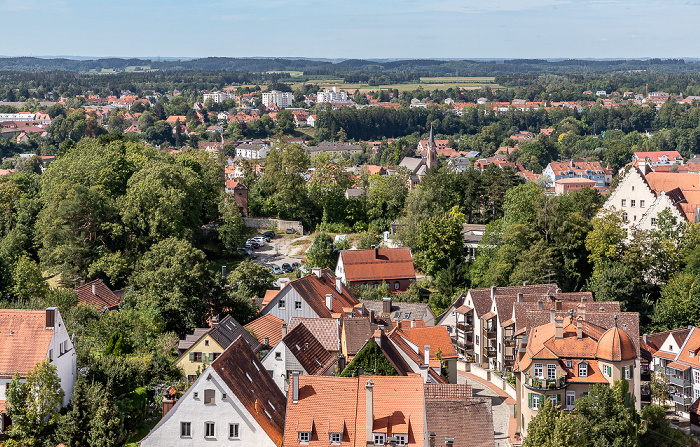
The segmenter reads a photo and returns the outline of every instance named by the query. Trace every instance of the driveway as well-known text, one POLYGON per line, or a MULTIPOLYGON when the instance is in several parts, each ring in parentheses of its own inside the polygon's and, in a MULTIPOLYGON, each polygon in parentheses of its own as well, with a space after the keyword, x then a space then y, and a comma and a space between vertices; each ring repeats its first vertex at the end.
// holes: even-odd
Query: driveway
POLYGON ((253 262, 270 267, 275 264, 281 267, 283 263, 289 263, 290 265, 295 262, 299 262, 305 258, 304 251, 307 246, 306 241, 310 244, 311 240, 309 236, 280 236, 274 238, 263 247, 254 250, 255 255, 253 262))

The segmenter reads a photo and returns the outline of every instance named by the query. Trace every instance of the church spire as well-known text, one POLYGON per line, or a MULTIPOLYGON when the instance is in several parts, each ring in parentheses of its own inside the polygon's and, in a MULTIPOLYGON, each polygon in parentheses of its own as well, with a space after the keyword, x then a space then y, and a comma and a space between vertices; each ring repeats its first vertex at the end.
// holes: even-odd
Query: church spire
POLYGON ((430 134, 429 133, 428 147, 431 148, 435 146, 435 144, 433 134, 433 127, 431 123, 430 134))

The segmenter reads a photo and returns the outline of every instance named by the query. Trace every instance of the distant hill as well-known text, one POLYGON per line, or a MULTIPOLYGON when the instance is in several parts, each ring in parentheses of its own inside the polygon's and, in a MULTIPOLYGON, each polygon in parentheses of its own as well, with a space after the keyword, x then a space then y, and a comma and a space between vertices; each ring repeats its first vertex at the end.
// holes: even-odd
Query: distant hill
POLYGON ((237 58, 215 57, 181 60, 162 60, 111 58, 84 60, 61 58, 16 57, 0 57, 0 71, 67 71, 83 73, 94 72, 122 72, 146 70, 157 70, 161 71, 182 70, 202 71, 207 70, 260 72, 277 71, 300 71, 307 75, 323 75, 353 72, 406 72, 424 75, 465 76, 491 76, 501 74, 552 72, 572 73, 647 70, 670 72, 700 71, 700 62, 680 59, 612 60, 563 59, 559 60, 529 59, 495 60, 434 60, 430 59, 400 60, 370 60, 352 59, 340 61, 282 58, 237 58))

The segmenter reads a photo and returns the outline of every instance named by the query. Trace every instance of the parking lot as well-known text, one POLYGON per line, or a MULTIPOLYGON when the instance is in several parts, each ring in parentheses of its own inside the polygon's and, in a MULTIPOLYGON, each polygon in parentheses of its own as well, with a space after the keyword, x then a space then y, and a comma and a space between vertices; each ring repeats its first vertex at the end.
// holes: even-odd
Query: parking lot
POLYGON ((303 242, 310 238, 307 236, 296 236, 278 235, 268 243, 266 241, 265 246, 253 250, 253 262, 270 267, 274 264, 281 267, 283 263, 289 263, 290 265, 295 262, 300 262, 305 257, 304 252, 305 246, 303 242))

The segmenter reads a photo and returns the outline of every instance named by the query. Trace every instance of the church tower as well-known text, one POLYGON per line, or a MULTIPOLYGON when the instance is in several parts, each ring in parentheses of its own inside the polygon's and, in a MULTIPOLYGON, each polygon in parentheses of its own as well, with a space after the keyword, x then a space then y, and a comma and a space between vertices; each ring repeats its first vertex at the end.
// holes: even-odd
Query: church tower
POLYGON ((431 123, 431 126, 428 143, 427 160, 427 167, 429 168, 438 167, 437 156, 437 151, 433 135, 433 128, 431 123))

